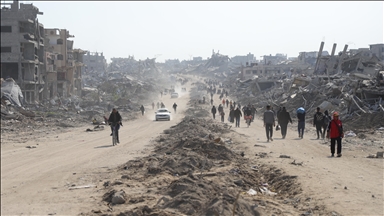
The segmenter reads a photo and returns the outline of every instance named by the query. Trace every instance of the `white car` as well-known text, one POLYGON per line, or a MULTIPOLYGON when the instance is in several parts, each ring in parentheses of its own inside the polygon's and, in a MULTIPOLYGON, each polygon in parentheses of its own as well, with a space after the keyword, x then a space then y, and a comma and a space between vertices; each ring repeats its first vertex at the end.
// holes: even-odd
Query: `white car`
POLYGON ((178 98, 179 96, 177 92, 173 92, 171 95, 171 98, 178 98))
POLYGON ((161 120, 166 120, 170 121, 170 111, 166 108, 160 108, 162 109, 158 109, 155 113, 156 113, 155 118, 156 121, 161 120))

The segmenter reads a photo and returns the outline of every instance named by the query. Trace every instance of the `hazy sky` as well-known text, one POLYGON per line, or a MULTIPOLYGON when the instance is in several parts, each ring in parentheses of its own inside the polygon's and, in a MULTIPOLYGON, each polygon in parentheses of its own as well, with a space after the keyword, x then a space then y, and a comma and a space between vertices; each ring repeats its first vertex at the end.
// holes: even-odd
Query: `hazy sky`
MULTIPOLYGON (((32 1, 45 15, 39 15, 39 21, 47 28, 67 28, 74 36, 74 46, 85 50, 103 52, 109 62, 111 57, 127 57, 132 54, 138 59, 152 58, 159 54, 157 61, 161 62, 167 59, 190 59, 190 56, 200 56, 204 59, 212 55, 212 49, 230 57, 237 55, 245 55, 251 52, 258 59, 263 55, 281 53, 286 54, 290 57, 296 57, 300 51, 318 51, 321 41, 325 42, 324 50, 331 52, 333 42, 338 44, 337 52, 342 50, 345 44, 349 44, 349 48, 369 47, 369 44, 383 43, 383 2, 348 2, 344 1, 340 2, 329 1, 323 2, 280 2, 274 1, 268 2, 250 1, 240 2, 234 1, 216 2, 197 1, 177 2, 152 2, 148 1, 138 2, 129 1, 107 2, 89 2, 74 1, 64 2, 32 1)), ((31 1, 19 1, 26 4, 31 1)))

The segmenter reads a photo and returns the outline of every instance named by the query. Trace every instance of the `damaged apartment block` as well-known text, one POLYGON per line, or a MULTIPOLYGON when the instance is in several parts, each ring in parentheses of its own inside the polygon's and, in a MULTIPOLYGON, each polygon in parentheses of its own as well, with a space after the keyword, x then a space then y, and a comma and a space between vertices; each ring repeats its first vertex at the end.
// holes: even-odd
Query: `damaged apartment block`
POLYGON ((11 78, 21 87, 26 102, 31 103, 35 101, 42 100, 42 92, 44 84, 43 78, 45 69, 44 68, 44 28, 42 24, 38 22, 37 15, 42 15, 43 13, 37 8, 31 4, 25 4, 15 1, 12 3, 1 3, 1 77, 6 78, 4 79, 11 78))
POLYGON ((81 95, 82 83, 82 73, 84 66, 83 61, 83 57, 86 51, 79 49, 74 49, 73 47, 74 41, 67 39, 75 37, 69 34, 69 30, 53 28, 51 29, 45 29, 46 59, 47 81, 46 92, 47 98, 52 99, 56 97, 68 97, 72 95, 81 95))

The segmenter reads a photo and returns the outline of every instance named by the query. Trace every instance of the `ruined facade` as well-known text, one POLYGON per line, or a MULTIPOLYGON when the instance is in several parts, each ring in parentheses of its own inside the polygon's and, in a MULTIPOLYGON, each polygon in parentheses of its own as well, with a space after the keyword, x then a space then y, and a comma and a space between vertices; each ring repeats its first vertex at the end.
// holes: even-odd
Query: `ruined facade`
POLYGON ((267 65, 276 65, 283 61, 286 61, 287 59, 287 55, 279 54, 274 55, 276 56, 272 56, 271 53, 268 57, 268 55, 264 55, 262 60, 261 63, 267 65))
POLYGON ((37 15, 42 15, 43 13, 39 11, 39 9, 31 4, 25 4, 15 1, 12 3, 1 3, 1 78, 13 78, 21 88, 26 102, 31 103, 42 100, 43 96, 42 92, 44 87, 45 71, 44 60, 45 56, 44 49, 44 26, 40 23, 38 21, 37 15))
POLYGON ((83 56, 85 66, 84 69, 85 72, 100 72, 105 73, 107 69, 107 62, 102 51, 100 54, 97 52, 88 52, 83 56))
POLYGON ((384 44, 373 44, 368 46, 370 46, 370 51, 376 56, 384 63, 384 44))
POLYGON ((84 67, 83 60, 84 51, 80 49, 73 49, 74 41, 67 39, 75 37, 70 35, 68 30, 64 29, 51 28, 49 29, 45 29, 46 44, 46 57, 47 79, 47 97, 50 98, 57 96, 62 97, 67 97, 71 95, 80 95, 82 86, 81 80, 82 68, 84 67))

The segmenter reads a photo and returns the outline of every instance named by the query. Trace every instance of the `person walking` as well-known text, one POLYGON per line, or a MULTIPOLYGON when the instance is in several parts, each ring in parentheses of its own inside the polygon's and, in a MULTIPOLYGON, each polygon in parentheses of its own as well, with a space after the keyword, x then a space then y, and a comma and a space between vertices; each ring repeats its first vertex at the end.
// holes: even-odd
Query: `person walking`
POLYGON ((217 109, 217 110, 219 113, 220 114, 224 109, 222 105, 220 104, 217 109))
POLYGON ((279 116, 278 118, 280 112, 282 111, 282 107, 280 105, 279 108, 276 114, 276 118, 279 126, 279 118, 278 120, 279 116))
POLYGON ((217 110, 215 106, 213 106, 211 110, 211 112, 213 115, 213 119, 215 119, 215 115, 217 111, 217 110))
POLYGON ((211 104, 212 106, 214 101, 213 100, 213 99, 210 100, 211 104))
POLYGON ((239 108, 237 108, 234 112, 235 122, 236 120, 235 127, 240 127, 240 117, 242 117, 242 114, 239 108))
POLYGON ((255 107, 254 106, 254 105, 251 106, 252 118, 252 123, 254 121, 255 115, 257 111, 255 107))
POLYGON ((249 119, 249 126, 251 123, 252 117, 252 113, 250 108, 249 106, 245 106, 245 109, 243 113, 244 113, 244 117, 246 121, 247 124, 247 119, 249 119))
POLYGON ((306 113, 304 108, 302 107, 301 107, 297 109, 298 126, 298 130, 299 138, 301 138, 302 139, 304 134, 305 124, 305 117, 306 113))
POLYGON ((175 102, 173 105, 174 112, 176 113, 177 105, 175 102))
POLYGON ((225 105, 225 101, 226 103, 225 99, 222 99, 222 105, 224 108, 225 105))
POLYGON ((152 109, 154 110, 155 105, 153 101, 152 104, 152 109))
POLYGON ((140 108, 142 115, 144 115, 145 109, 143 105, 142 104, 140 108))
POLYGON ((273 141, 273 137, 272 139, 273 133, 273 127, 275 127, 275 116, 271 109, 271 107, 272 106, 268 105, 266 107, 267 110, 264 113, 263 119, 264 123, 264 126, 266 129, 267 142, 269 142, 269 140, 273 141))
POLYGON ((223 109, 220 113, 222 123, 223 122, 224 124, 225 114, 224 110, 223 109))
POLYGON ((327 136, 328 140, 329 138, 331 139, 331 143, 330 147, 331 151, 331 157, 334 157, 335 149, 335 145, 337 141, 337 157, 341 157, 342 156, 341 152, 342 148, 342 138, 344 138, 344 135, 342 123, 340 119, 339 118, 339 114, 338 112, 334 112, 333 114, 333 118, 329 123, 327 130, 327 136))
POLYGON ((281 129, 282 138, 285 139, 287 132, 287 126, 289 122, 292 124, 292 120, 290 116, 289 112, 287 112, 285 107, 284 106, 280 112, 279 111, 278 118, 278 124, 280 125, 281 129))
POLYGON ((161 108, 160 107, 160 103, 158 101, 157 103, 157 109, 161 108))
POLYGON ((325 110, 324 113, 324 120, 322 128, 323 128, 324 133, 326 132, 328 127, 329 123, 332 119, 329 115, 328 110, 325 110))
POLYGON ((324 120, 324 116, 322 112, 320 112, 320 107, 317 107, 317 111, 314 115, 313 126, 316 127, 317 139, 319 139, 321 134, 321 138, 324 139, 325 131, 323 131, 324 120))
POLYGON ((233 123, 234 121, 234 110, 231 106, 229 115, 230 119, 230 122, 233 123))
POLYGON ((228 109, 229 102, 228 98, 227 100, 226 98, 226 106, 228 109))

